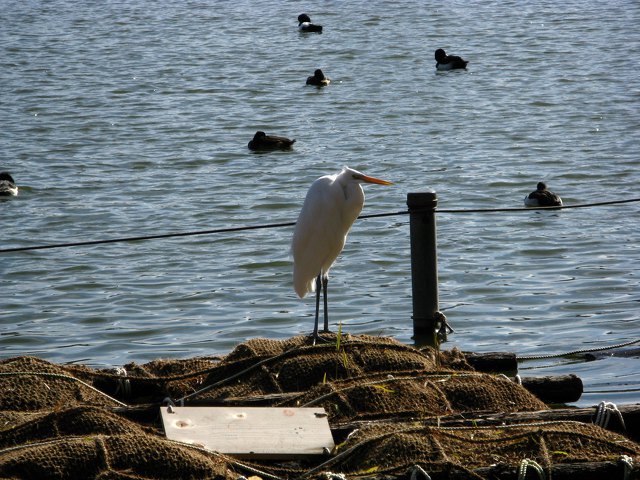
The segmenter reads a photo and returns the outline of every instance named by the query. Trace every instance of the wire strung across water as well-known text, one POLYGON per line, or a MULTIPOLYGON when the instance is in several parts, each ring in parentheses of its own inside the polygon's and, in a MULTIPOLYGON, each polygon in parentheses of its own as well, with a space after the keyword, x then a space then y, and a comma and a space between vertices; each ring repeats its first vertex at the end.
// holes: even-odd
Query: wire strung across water
POLYGON ((586 348, 563 353, 543 355, 517 356, 517 361, 543 360, 548 359, 559 358, 571 356, 586 353, 597 352, 620 348, 640 343, 640 339, 636 339, 631 341, 600 347, 590 348, 586 348))
MULTIPOLYGON (((262 229, 288 227, 294 226, 296 222, 272 223, 274 224, 249 225, 197 231, 181 232, 151 235, 87 241, 83 241, 21 247, 17 247, 0 249, 0 254, 4 253, 85 246, 148 240, 215 234, 262 229)), ((610 201, 584 204, 544 207, 495 208, 491 209, 436 209, 434 213, 464 214, 475 213, 520 212, 536 210, 556 210, 615 205, 636 202, 640 202, 640 197, 631 199, 610 201)), ((403 210, 403 211, 362 215, 357 218, 362 219, 406 215, 416 211, 403 210)))

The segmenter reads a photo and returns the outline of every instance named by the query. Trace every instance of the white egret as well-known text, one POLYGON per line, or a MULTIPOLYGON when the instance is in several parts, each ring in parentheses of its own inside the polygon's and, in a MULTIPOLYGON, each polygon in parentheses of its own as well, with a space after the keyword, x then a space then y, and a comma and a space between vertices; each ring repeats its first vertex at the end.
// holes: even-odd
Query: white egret
POLYGON ((327 290, 328 272, 343 248, 350 228, 362 210, 365 198, 361 183, 371 183, 390 186, 392 182, 371 177, 345 166, 340 173, 321 177, 314 181, 308 191, 293 234, 292 247, 294 262, 293 280, 296 293, 301 298, 311 291, 316 291, 316 304, 315 325, 313 334, 314 344, 318 337, 318 325, 320 292, 322 288, 324 304, 324 332, 328 332, 327 290))

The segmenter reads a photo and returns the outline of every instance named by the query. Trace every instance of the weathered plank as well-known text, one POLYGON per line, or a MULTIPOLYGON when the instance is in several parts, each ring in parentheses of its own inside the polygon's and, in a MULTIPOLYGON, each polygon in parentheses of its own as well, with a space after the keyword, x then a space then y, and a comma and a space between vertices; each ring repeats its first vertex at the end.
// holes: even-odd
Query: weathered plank
POLYGON ((244 458, 296 458, 324 454, 334 448, 334 443, 324 408, 297 408, 225 407, 160 407, 166 437, 170 439, 200 446, 206 449, 244 458))

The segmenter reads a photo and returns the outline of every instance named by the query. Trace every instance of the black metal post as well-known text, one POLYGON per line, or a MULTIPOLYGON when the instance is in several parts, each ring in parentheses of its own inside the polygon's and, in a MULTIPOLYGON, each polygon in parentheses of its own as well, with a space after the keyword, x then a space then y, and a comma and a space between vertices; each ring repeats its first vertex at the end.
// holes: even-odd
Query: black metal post
POLYGON ((439 310, 437 264, 436 231, 435 210, 437 206, 437 197, 435 192, 407 193, 407 203, 410 215, 410 229, 413 317, 414 338, 417 344, 437 346, 436 330, 437 326, 436 314, 439 310))

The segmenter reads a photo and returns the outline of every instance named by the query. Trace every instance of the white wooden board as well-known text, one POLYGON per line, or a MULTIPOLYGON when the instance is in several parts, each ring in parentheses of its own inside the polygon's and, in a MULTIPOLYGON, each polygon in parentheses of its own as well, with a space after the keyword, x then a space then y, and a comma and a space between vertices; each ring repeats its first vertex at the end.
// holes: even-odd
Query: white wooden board
POLYGON ((203 447, 209 450, 240 457, 267 458, 293 458, 301 456, 320 455, 332 450, 334 445, 326 413, 323 408, 239 407, 167 407, 161 407, 161 414, 167 438, 203 447))

